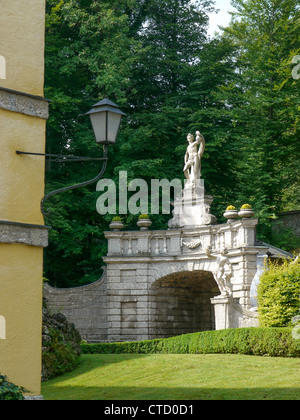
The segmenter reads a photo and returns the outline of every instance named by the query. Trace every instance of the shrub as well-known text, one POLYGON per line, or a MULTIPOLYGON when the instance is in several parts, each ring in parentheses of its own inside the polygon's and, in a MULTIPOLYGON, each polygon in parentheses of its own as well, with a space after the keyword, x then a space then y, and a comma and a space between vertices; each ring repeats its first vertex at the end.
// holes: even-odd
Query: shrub
POLYGON ((252 206, 249 204, 246 204, 242 205, 241 209, 243 210, 246 209, 252 209, 252 206))
POLYGON ((0 400, 24 400, 23 392, 28 392, 23 388, 16 385, 10 382, 9 381, 6 376, 4 376, 0 375, 0 400))
POLYGON ((136 342, 85 344, 81 345, 83 354, 117 354, 121 353, 150 354, 154 353, 185 354, 208 354, 212 353, 229 354, 239 354, 263 356, 282 357, 300 357, 300 340, 294 340, 292 336, 292 328, 238 328, 218 331, 208 331, 183 335, 165 339, 158 339, 136 342))
POLYGON ((122 222, 122 218, 118 216, 117 216, 113 218, 112 221, 113 222, 122 222))
POLYGON ((291 326, 293 317, 299 315, 300 303, 300 261, 295 262, 290 260, 286 260, 281 265, 278 263, 269 263, 268 268, 262 275, 258 289, 259 317, 260 325, 263 327, 282 327, 291 326))
POLYGON ((228 211, 232 210, 236 210, 237 209, 233 206, 231 205, 227 207, 226 210, 228 211))
POLYGON ((47 380, 73 370, 77 365, 78 361, 78 357, 71 347, 70 345, 59 342, 55 342, 51 344, 51 348, 48 352, 43 352, 42 356, 43 368, 43 380, 47 380), (47 372, 47 374, 44 373, 47 372))
POLYGON ((79 333, 76 329, 74 325, 69 323, 64 315, 60 313, 55 313, 51 314, 48 310, 46 301, 44 299, 43 319, 42 342, 43 342, 42 353, 42 381, 44 381, 62 374, 73 370, 77 365, 81 351, 80 342, 81 344, 81 338, 79 333))
POLYGON ((146 214, 142 214, 139 216, 139 220, 144 219, 149 219, 149 216, 146 214))

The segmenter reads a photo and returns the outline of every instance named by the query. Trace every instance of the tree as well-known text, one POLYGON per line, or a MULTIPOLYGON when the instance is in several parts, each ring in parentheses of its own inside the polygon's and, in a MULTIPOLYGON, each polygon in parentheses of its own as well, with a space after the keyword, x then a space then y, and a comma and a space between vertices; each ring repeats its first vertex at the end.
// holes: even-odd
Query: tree
MULTIPOLYGON (((126 91, 130 88, 129 79, 131 68, 139 53, 140 44, 130 34, 129 16, 123 10, 134 5, 132 1, 112 2, 100 2, 92 0, 47 0, 46 21, 46 62, 45 95, 52 100, 50 111, 50 118, 47 125, 47 152, 55 154, 102 157, 101 148, 95 143, 88 119, 84 115, 94 103, 107 94, 121 105, 126 102, 126 91)), ((52 197, 45 205, 53 212, 46 218, 46 223, 54 227, 50 233, 50 244, 45 253, 45 276, 49 278, 53 284, 63 287, 88 283, 100 277, 101 256, 106 254, 106 244, 102 233, 107 227, 107 222, 97 214, 95 186, 78 190, 52 197)), ((47 192, 93 178, 99 171, 99 163, 57 163, 50 160, 47 164, 46 173, 46 188, 47 192)))
POLYGON ((190 121, 194 128, 200 127, 207 141, 203 162, 203 176, 207 191, 214 197, 213 212, 222 222, 222 215, 226 207, 237 199, 237 172, 236 167, 240 157, 240 143, 239 134, 235 129, 235 124, 232 118, 232 110, 235 105, 234 101, 230 103, 225 93, 226 89, 238 83, 238 77, 236 73, 235 48, 229 40, 220 38, 211 41, 205 45, 199 57, 199 62, 194 70, 194 78, 185 102, 190 108, 190 121))
POLYGON ((295 206, 299 206, 299 196, 287 194, 300 179, 298 159, 299 153, 299 89, 292 75, 291 58, 299 49, 298 39, 299 27, 299 6, 297 0, 234 0, 233 4, 236 8, 231 25, 225 29, 225 38, 230 40, 236 47, 236 64, 239 74, 239 82, 223 88, 223 95, 232 108, 232 120, 240 137, 240 151, 242 159, 239 160, 237 167, 240 201, 252 201, 261 219, 261 235, 268 238, 270 216, 274 217, 278 211, 284 210, 288 200, 293 199, 295 206))
MULTIPOLYGON (((232 126, 230 118, 222 100, 217 99, 215 95, 219 88, 234 77, 234 64, 231 59, 233 47, 229 42, 220 40, 208 41, 206 33, 208 19, 207 11, 211 10, 208 3, 196 4, 189 1, 161 1, 149 10, 147 21, 139 34, 145 48, 142 60, 133 70, 135 93, 129 99, 132 104, 130 123, 123 130, 119 143, 120 147, 118 155, 120 157, 116 171, 127 170, 132 178, 141 177, 148 180, 152 178, 183 179, 182 169, 188 131, 201 130, 207 139, 207 150, 204 156, 205 180, 211 192, 217 194, 216 206, 218 213, 223 214, 219 209, 222 205, 222 193, 224 201, 233 195, 234 175, 229 162, 235 152, 234 142, 229 140, 229 131, 232 126), (224 150, 224 154, 220 153, 222 146, 224 150)), ((158 218, 156 227, 166 227, 166 218, 158 218)))
MULTIPOLYGON (((86 0, 47 0, 46 60, 46 96, 52 99, 51 112, 47 132, 47 152, 101 157, 101 152, 94 142, 87 118, 83 116, 93 103, 107 95, 119 105, 129 115, 119 137, 117 145, 109 150, 109 166, 105 176, 117 181, 120 170, 128 170, 128 183, 132 178, 140 177, 148 181, 152 178, 177 178, 182 158, 176 149, 185 139, 189 116, 182 105, 182 99, 193 79, 193 68, 205 39, 205 28, 208 19, 206 13, 210 8, 210 1, 204 0, 193 2, 185 0, 143 0, 106 1, 86 0)), ((45 222, 53 226, 50 236, 50 245, 45 254, 45 275, 54 284, 63 287, 88 283, 98 277, 102 256, 106 254, 106 243, 102 232, 108 228, 109 217, 100 217, 95 210, 97 198, 94 185, 88 188, 52 197, 46 206, 53 210, 45 222)), ((46 178, 48 191, 94 177, 99 171, 97 164, 60 164, 50 161, 47 166, 46 178)), ((162 227, 167 219, 162 217, 155 217, 153 226, 162 227)), ((135 223, 130 214, 125 222, 132 227, 135 223)))

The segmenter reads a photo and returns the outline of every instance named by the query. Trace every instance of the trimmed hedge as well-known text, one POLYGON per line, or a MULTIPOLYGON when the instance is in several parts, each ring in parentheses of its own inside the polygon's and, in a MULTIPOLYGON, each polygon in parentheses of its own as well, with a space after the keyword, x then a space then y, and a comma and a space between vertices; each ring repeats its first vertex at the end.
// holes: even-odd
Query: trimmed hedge
POLYGON ((132 354, 168 354, 207 354, 211 353, 230 354, 238 354, 279 357, 300 357, 300 340, 294 340, 292 336, 292 328, 241 328, 239 329, 231 329, 216 331, 208 331, 183 335, 165 339, 159 339, 136 342, 85 344, 81 345, 83 354, 119 354, 123 353, 132 354))

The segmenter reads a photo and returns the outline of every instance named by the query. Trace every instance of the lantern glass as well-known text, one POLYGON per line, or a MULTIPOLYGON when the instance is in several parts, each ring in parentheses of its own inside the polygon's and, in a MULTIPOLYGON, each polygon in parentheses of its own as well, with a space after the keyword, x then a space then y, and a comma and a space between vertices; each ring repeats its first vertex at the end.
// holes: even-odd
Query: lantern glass
POLYGON ((104 113, 90 114, 91 123, 94 131, 95 138, 97 143, 102 143, 106 142, 106 112, 102 112, 104 113))
POLYGON ((120 114, 116 114, 111 112, 108 112, 107 125, 107 141, 110 143, 115 143, 119 130, 122 116, 120 114))
POLYGON ((125 114, 117 108, 117 105, 107 99, 106 99, 93 106, 92 110, 87 113, 90 115, 92 127, 94 131, 96 142, 99 144, 114 144, 116 140, 120 126, 121 120, 125 114))

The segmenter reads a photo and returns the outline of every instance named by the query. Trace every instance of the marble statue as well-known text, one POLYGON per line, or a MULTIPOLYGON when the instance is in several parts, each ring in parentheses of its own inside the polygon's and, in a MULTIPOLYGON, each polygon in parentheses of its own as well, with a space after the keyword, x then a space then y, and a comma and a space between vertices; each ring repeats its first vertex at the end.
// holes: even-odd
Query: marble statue
POLYGON ((198 130, 196 133, 196 140, 192 134, 188 134, 187 139, 189 144, 186 151, 185 157, 185 161, 184 172, 185 176, 188 181, 188 184, 195 184, 196 180, 201 178, 201 159, 204 153, 205 149, 205 140, 202 134, 198 130))
MULTIPOLYGON (((180 196, 178 195, 173 204, 175 209, 172 211, 173 217, 168 223, 170 229, 181 227, 190 227, 210 225, 217 223, 217 218, 210 213, 210 207, 214 197, 206 194, 204 183, 201 172, 201 160, 205 150, 206 144, 204 137, 199 131, 196 131, 196 137, 190 133, 187 137, 188 145, 186 151, 184 160, 185 164, 183 169, 186 180, 185 184, 180 196)), ((188 248, 195 249, 201 244, 195 243, 183 244, 188 248)))
POLYGON ((215 278, 219 288, 222 296, 232 296, 232 288, 230 280, 233 276, 233 269, 231 264, 227 256, 228 252, 229 251, 225 248, 221 251, 220 255, 213 255, 210 246, 206 250, 206 255, 211 259, 215 259, 217 262, 217 269, 215 273, 215 278), (227 264, 227 270, 225 269, 227 264))

